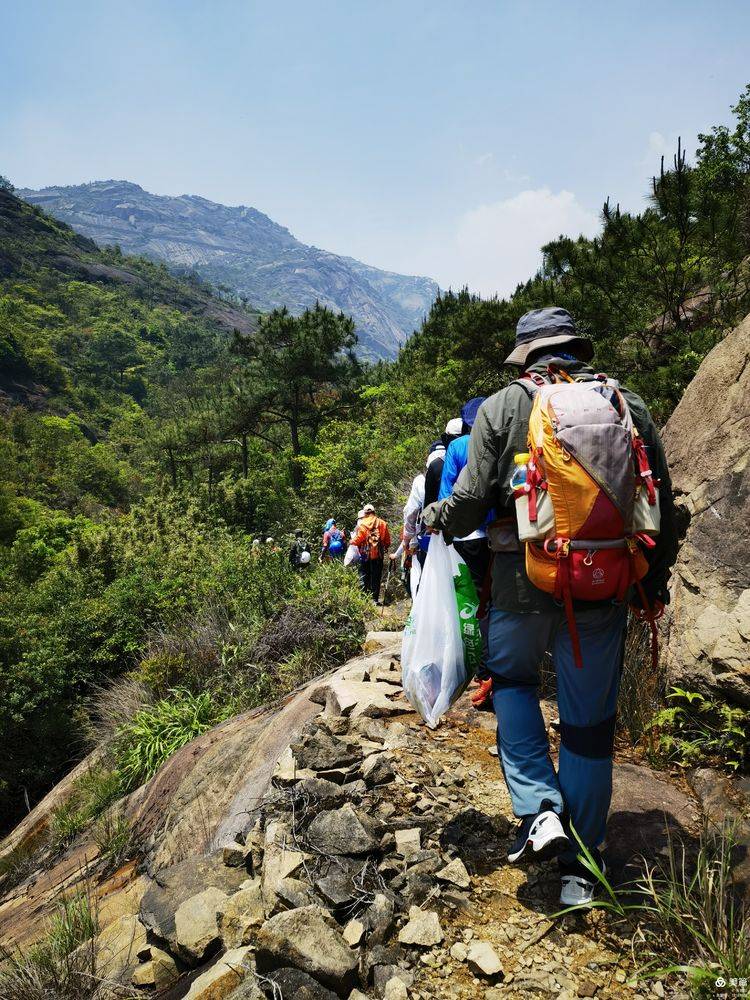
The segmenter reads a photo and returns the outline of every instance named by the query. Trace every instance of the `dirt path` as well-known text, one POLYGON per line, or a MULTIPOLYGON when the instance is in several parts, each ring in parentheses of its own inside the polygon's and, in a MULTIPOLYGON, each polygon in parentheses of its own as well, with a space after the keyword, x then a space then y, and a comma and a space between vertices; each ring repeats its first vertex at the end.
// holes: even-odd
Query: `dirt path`
POLYGON ((414 986, 426 997, 527 997, 532 993, 559 996, 637 997, 638 993, 624 984, 634 969, 626 941, 613 940, 605 931, 601 912, 550 919, 559 909, 559 879, 555 864, 517 868, 504 861, 514 824, 509 796, 494 754, 495 724, 493 715, 475 712, 464 699, 437 731, 431 731, 412 715, 399 719, 409 729, 409 747, 397 752, 397 772, 404 781, 397 799, 400 812, 409 810, 424 816, 440 814, 435 830, 437 843, 463 860, 473 879, 467 902, 451 906, 450 893, 440 910, 445 939, 441 947, 423 956, 414 986), (473 940, 489 941, 502 961, 504 977, 496 987, 472 974, 465 960, 466 945, 473 940))

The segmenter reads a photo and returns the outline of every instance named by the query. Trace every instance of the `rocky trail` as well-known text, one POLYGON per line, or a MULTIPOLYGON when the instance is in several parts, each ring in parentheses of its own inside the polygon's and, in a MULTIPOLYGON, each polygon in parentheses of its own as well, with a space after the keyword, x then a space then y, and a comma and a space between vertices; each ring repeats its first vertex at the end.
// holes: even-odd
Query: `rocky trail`
MULTIPOLYGON (((158 787, 169 787, 171 814, 162 801, 162 823, 153 826, 143 859, 102 880, 92 848, 76 844, 51 872, 38 873, 0 902, 0 933, 5 944, 27 944, 42 932, 54 901, 84 884, 94 887, 101 930, 95 943, 99 971, 132 995, 211 1000, 272 997, 299 1000, 434 998, 614 997, 660 995, 661 986, 628 986, 634 968, 628 935, 598 910, 557 917, 559 884, 555 865, 512 868, 504 860, 515 823, 496 757, 494 715, 477 712, 465 696, 436 731, 429 730, 404 701, 400 687, 400 632, 370 634, 364 655, 310 685, 265 720, 252 712, 216 729, 207 747, 190 745, 179 753, 192 756, 192 797, 179 787, 187 762, 170 763, 128 804, 135 821, 151 823, 158 787), (255 753, 232 757, 243 744, 255 753), (194 817, 204 815, 200 836, 194 817)), ((666 846, 665 825, 687 839, 697 834, 699 811, 693 796, 638 762, 618 761, 609 831, 616 877, 628 877, 627 867, 644 850, 652 857, 666 846)), ((556 707, 548 701, 544 711, 551 721, 556 707)))
MULTIPOLYGON (((198 1000, 335 1000, 426 998, 639 997, 666 995, 661 982, 633 981, 635 925, 613 921, 603 909, 558 916, 558 878, 554 866, 515 868, 504 863, 514 820, 496 756, 494 718, 461 699, 436 731, 428 730, 403 699, 400 687, 400 632, 370 633, 361 656, 278 702, 231 718, 178 750, 147 783, 113 807, 133 835, 132 859, 112 872, 91 828, 57 854, 48 846, 55 810, 72 798, 77 780, 98 761, 97 750, 67 775, 0 845, 0 872, 21 857, 17 878, 0 877, 0 949, 21 954, 46 937, 61 900, 85 893, 97 913, 96 972, 114 984, 108 995, 198 1000)), ((750 423, 750 316, 711 350, 663 433, 683 534, 663 631, 664 682, 750 708, 750 557, 746 527, 750 513, 748 430, 750 423)), ((750 782, 706 767, 670 774, 654 771, 623 746, 616 755, 606 850, 612 881, 624 884, 668 851, 669 840, 693 851, 703 822, 736 821, 740 848, 735 872, 746 891, 750 881, 750 782)), ((550 699, 543 704, 554 749, 556 707, 550 699)), ((682 997, 681 984, 672 982, 669 996, 682 997)))

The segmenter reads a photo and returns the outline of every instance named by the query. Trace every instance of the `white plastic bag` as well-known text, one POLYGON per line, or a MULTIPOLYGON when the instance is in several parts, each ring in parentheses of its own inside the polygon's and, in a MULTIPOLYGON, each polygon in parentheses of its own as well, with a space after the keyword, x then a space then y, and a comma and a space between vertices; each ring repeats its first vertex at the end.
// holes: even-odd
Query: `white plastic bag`
POLYGON ((361 554, 359 548, 353 544, 349 544, 344 557, 344 566, 354 565, 361 561, 361 554))
POLYGON ((447 546, 441 534, 432 536, 412 610, 406 625, 402 645, 402 686, 409 702, 431 728, 435 728, 440 719, 465 689, 473 675, 481 655, 481 638, 476 620, 478 600, 468 570, 453 546, 447 546), (470 589, 467 596, 466 583, 467 579, 470 589))

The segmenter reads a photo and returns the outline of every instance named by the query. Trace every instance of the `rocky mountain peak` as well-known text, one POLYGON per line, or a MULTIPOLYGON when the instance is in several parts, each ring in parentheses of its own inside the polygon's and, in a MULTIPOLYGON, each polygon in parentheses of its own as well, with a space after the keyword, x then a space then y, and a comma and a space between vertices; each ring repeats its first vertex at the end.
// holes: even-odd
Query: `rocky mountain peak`
POLYGON ((316 302, 354 316, 363 357, 391 358, 425 316, 439 289, 432 279, 387 272, 298 241, 289 230, 252 206, 227 206, 193 194, 173 196, 154 195, 131 181, 110 179, 73 186, 50 187, 37 191, 27 190, 19 192, 27 201, 36 204, 101 245, 118 244, 124 251, 162 260, 176 268, 195 271, 212 283, 230 287, 264 312, 285 305, 296 315, 316 302))

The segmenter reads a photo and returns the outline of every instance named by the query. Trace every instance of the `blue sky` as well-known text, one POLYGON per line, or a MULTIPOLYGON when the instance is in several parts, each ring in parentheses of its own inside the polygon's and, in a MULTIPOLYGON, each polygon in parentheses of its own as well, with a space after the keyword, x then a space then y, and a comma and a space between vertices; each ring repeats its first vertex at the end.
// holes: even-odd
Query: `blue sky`
POLYGON ((18 186, 76 183, 103 178, 128 178, 159 194, 195 193, 224 203, 253 205, 287 227, 301 240, 393 270, 432 275, 445 287, 466 284, 482 293, 507 292, 535 270, 539 243, 561 233, 595 232, 602 200, 608 195, 630 209, 640 207, 662 152, 671 153, 678 133, 693 151, 697 133, 730 117, 729 108, 750 78, 750 4, 744 0, 617 2, 551 2, 296 0, 272 4, 226 0, 118 0, 0 0, 0 170, 18 186))

